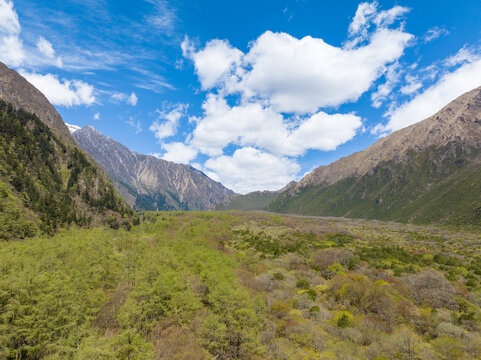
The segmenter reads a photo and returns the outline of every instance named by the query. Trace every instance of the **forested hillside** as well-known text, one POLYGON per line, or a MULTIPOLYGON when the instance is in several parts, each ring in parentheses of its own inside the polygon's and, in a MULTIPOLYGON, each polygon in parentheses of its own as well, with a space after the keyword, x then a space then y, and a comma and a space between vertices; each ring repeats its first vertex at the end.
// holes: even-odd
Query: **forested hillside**
POLYGON ((98 170, 73 143, 64 141, 37 117, 22 110, 16 110, 10 105, 0 100, 0 239, 14 239, 32 236, 38 232, 52 233, 60 227, 72 224, 87 226, 100 223, 107 220, 118 223, 123 215, 131 214, 131 211, 104 176, 98 173, 98 170))
POLYGON ((259 359, 286 360, 343 359, 347 360, 448 359, 472 360, 481 358, 481 265, 479 232, 459 232, 441 228, 363 221, 291 217, 253 213, 164 213, 141 213, 141 224, 128 231, 121 229, 72 229, 50 237, 33 238, 18 242, 3 242, 0 248, 0 359, 153 359, 162 360, 259 359))

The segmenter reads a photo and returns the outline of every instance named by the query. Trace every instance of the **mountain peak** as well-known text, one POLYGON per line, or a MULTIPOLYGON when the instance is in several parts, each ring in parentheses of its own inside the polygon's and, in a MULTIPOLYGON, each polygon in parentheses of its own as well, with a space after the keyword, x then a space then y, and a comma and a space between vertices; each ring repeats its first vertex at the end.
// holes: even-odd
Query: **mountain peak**
POLYGON ((381 139, 366 149, 343 158, 327 166, 321 166, 302 178, 297 185, 289 188, 290 193, 308 185, 324 184, 328 185, 351 176, 363 175, 383 161, 392 159, 397 160, 406 159, 409 151, 419 152, 431 146, 443 146, 453 141, 461 141, 467 146, 481 147, 481 86, 471 91, 462 95, 447 105, 431 117, 395 132, 381 139))
POLYGON ((226 198, 234 193, 219 183, 214 181, 202 172, 188 165, 174 163, 148 155, 137 154, 121 144, 96 130, 91 126, 87 126, 73 133, 74 138, 82 149, 91 155, 105 170, 113 180, 117 188, 127 201, 138 210, 204 210, 213 208, 215 204, 222 202, 226 198))
POLYGON ((4 64, 0 62, 0 99, 12 105, 16 110, 21 109, 27 112, 35 114, 38 118, 52 129, 63 140, 72 143, 73 141, 67 127, 64 123, 61 117, 45 96, 36 88, 17 72, 9 68, 4 64))
POLYGON ((81 127, 76 125, 65 123, 65 124, 67 127, 70 133, 71 134, 72 134, 81 129, 81 127))
POLYGON ((481 224, 480 210, 481 186, 479 182, 481 173, 481 88, 477 88, 457 98, 427 119, 397 131, 378 141, 366 149, 341 159, 327 166, 320 167, 304 177, 299 183, 287 189, 268 205, 268 210, 311 215, 334 216, 415 222, 439 222, 448 223, 481 224))

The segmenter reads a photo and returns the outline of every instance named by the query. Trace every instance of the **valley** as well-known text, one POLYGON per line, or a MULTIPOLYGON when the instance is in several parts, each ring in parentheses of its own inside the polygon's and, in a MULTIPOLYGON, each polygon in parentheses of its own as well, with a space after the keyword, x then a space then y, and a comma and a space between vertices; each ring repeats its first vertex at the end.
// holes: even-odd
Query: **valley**
POLYGON ((0 0, 0 360, 481 360, 481 85, 481 2, 337 1, 186 1, 156 0, 126 1, 64 1, 0 0))
POLYGON ((64 230, 53 237, 37 237, 19 242, 3 243, 0 251, 0 358, 9 359, 303 359, 409 359, 478 359, 481 355, 480 331, 481 315, 481 233, 444 227, 407 225, 375 221, 288 216, 249 212, 141 212, 139 219, 141 223, 130 230, 101 228, 64 230), (37 261, 29 261, 33 253, 37 261))

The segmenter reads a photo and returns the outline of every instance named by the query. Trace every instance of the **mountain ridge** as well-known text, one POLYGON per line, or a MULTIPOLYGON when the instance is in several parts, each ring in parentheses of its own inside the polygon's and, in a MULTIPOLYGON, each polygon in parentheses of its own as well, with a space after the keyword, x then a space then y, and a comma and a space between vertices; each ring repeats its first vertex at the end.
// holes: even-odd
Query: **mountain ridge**
POLYGON ((393 133, 362 151, 341 159, 327 166, 319 167, 295 184, 279 194, 265 209, 276 212, 289 212, 308 215, 337 216, 369 218, 407 222, 432 222, 481 224, 481 187, 475 176, 481 177, 481 87, 460 96, 429 118, 393 133), (451 194, 457 194, 456 198, 451 194))
MULTIPOLYGON (((429 118, 394 132, 361 151, 342 158, 326 166, 319 167, 307 175, 289 190, 294 191, 305 186, 324 183, 328 185, 352 175, 362 175, 373 168, 382 161, 388 159, 403 160, 408 150, 415 150, 419 152, 427 147, 423 143, 441 146, 453 140, 461 140, 470 145, 481 146, 481 139, 473 135, 480 131, 473 131, 472 127, 458 127, 454 129, 455 121, 461 113, 470 107, 481 107, 481 86, 462 95, 429 118), (444 133, 437 133, 439 122, 452 125, 443 127, 444 133), (408 140, 409 136, 416 138, 416 143, 408 140), (458 134, 447 130, 462 130, 458 134)), ((481 122, 481 116, 478 112, 476 121, 481 122)))
POLYGON ((91 155, 105 170, 113 180, 117 188, 129 204, 138 210, 202 210, 213 209, 216 203, 220 203, 234 192, 226 188, 221 184, 211 179, 202 172, 189 165, 178 164, 157 158, 151 155, 140 154, 132 151, 122 144, 101 133, 92 126, 87 126, 75 131, 72 135, 82 149, 91 155))

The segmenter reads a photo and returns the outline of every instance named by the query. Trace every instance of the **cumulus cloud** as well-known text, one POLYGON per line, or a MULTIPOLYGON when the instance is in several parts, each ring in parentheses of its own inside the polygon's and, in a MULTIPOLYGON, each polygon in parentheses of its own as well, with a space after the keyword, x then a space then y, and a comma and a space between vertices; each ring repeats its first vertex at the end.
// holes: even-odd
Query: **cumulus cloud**
POLYGON ((384 126, 380 125, 375 129, 378 133, 394 131, 408 126, 425 119, 434 114, 445 105, 465 93, 481 85, 481 56, 473 54, 470 55, 468 60, 464 59, 465 63, 453 71, 444 73, 437 82, 415 97, 390 111, 386 115, 390 121, 384 126))
MULTIPOLYGON (((330 113, 325 108, 335 108, 343 104, 356 101, 373 86, 378 79, 385 75, 386 81, 383 87, 379 87, 373 102, 380 103, 385 100, 399 80, 398 60, 413 38, 404 28, 400 21, 409 9, 398 6, 382 11, 377 3, 361 3, 348 30, 348 38, 342 46, 333 46, 322 39, 309 36, 298 38, 286 33, 267 31, 249 44, 249 50, 244 53, 230 44, 227 40, 215 39, 208 42, 201 48, 186 37, 181 46, 184 57, 192 62, 202 90, 207 92, 202 108, 203 113, 192 121, 194 128, 184 145, 212 158, 204 164, 206 173, 238 191, 280 188, 295 177, 299 168, 297 163, 292 157, 302 156, 309 150, 329 151, 350 140, 363 128, 362 118, 353 113, 330 113), (263 161, 269 164, 269 175, 265 177, 256 170, 258 166, 264 170, 266 166, 263 161), (223 154, 227 147, 236 151, 231 155, 223 154)), ((171 127, 167 122, 161 129, 161 134, 172 134, 171 127)))
POLYGON ((207 175, 212 176, 220 181, 226 186, 240 193, 246 193, 260 189, 273 190, 277 190, 281 188, 286 184, 296 178, 300 168, 296 161, 285 157, 279 157, 259 150, 251 147, 247 147, 236 150, 232 156, 225 155, 209 159, 204 165, 207 175))
POLYGON ((162 155, 162 159, 178 163, 188 164, 192 161, 197 157, 198 151, 192 147, 188 146, 181 142, 172 142, 174 143, 163 144, 162 147, 166 152, 162 155))
POLYGON ((63 67, 63 62, 61 58, 55 56, 55 51, 51 43, 43 37, 39 37, 35 47, 28 46, 24 46, 23 42, 20 35, 22 30, 17 13, 11 0, 0 0, 0 61, 11 67, 18 67, 26 65, 31 65, 35 66, 42 65, 51 65, 59 67, 63 67))
POLYGON ((335 107, 347 102, 356 101, 385 72, 385 66, 397 60, 403 53, 413 36, 405 32, 400 28, 389 28, 392 24, 406 12, 406 8, 398 7, 385 11, 377 11, 377 3, 360 5, 349 31, 354 38, 343 47, 338 47, 328 44, 322 39, 308 36, 298 39, 286 33, 275 33, 268 30, 252 42, 249 51, 245 54, 230 45, 227 41, 215 40, 209 41, 203 49, 197 50, 187 38, 182 45, 184 56, 192 60, 203 89, 217 88, 224 94, 239 94, 245 99, 259 99, 273 107, 277 112, 298 113, 312 113, 323 107, 335 107), (371 26, 375 27, 372 32, 366 30, 371 26), (367 42, 360 44, 365 37, 367 42))
POLYGON ((202 89, 206 90, 211 88, 218 84, 221 80, 228 81, 225 77, 233 67, 239 65, 243 54, 241 51, 231 46, 228 41, 215 39, 208 42, 202 50, 196 51, 192 42, 187 37, 181 45, 183 51, 183 55, 193 61, 197 74, 201 83, 202 89))
POLYGON ((149 128, 154 134, 156 138, 160 141, 164 139, 172 136, 176 134, 180 119, 186 115, 187 105, 183 104, 176 104, 172 109, 166 110, 165 109, 161 110, 157 109, 158 118, 149 128))
POLYGON ((94 86, 79 80, 74 80, 70 81, 65 79, 59 80, 58 76, 50 73, 44 75, 36 73, 32 73, 21 71, 20 74, 24 77, 45 95, 50 102, 54 105, 69 107, 80 105, 92 105, 96 100, 94 93, 94 86))
POLYGON ((0 60, 9 66, 18 66, 22 64, 25 59, 25 55, 22 42, 19 36, 21 31, 21 28, 16 11, 15 11, 13 2, 9 0, 0 0, 0 60))
POLYGON ((254 146, 268 151, 278 155, 296 156, 304 154, 307 149, 331 150, 351 139, 362 125, 362 121, 358 116, 351 114, 330 114, 319 112, 307 117, 299 118, 290 123, 279 113, 275 111, 270 107, 265 107, 258 103, 247 103, 236 106, 230 107, 225 99, 217 95, 209 94, 206 100, 203 104, 204 116, 198 119, 190 144, 209 156, 216 156, 221 155, 224 148, 230 144, 242 146, 254 146))
POLYGON ((100 114, 99 113, 95 113, 93 117, 93 119, 97 121, 98 120, 100 119, 100 114))

